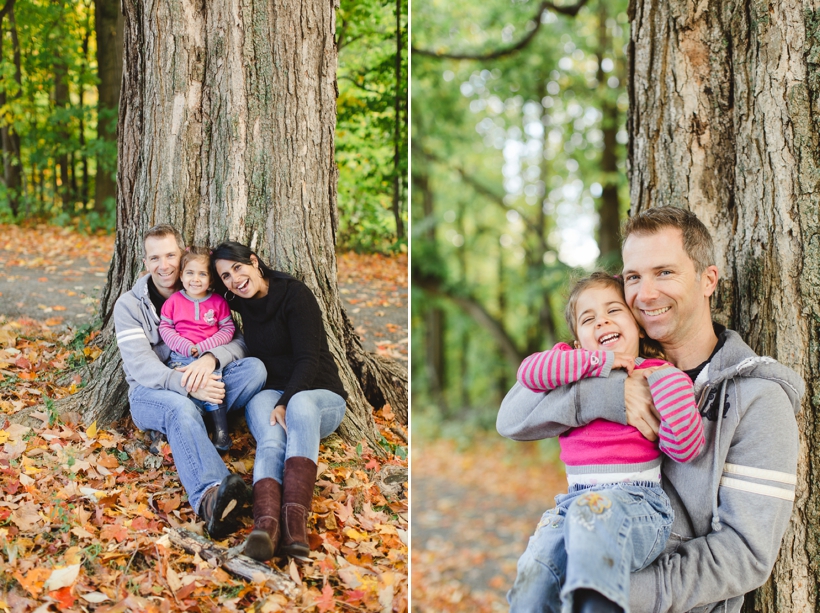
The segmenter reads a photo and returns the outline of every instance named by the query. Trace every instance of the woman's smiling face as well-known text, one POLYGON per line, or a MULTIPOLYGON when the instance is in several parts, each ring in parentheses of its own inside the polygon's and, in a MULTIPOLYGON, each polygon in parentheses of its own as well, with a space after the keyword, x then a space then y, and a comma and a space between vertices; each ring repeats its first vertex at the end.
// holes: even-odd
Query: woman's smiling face
POLYGON ((254 299, 264 297, 268 291, 268 281, 263 278, 255 256, 251 255, 251 264, 245 264, 240 262, 228 260, 216 260, 215 265, 217 273, 227 289, 239 297, 247 299, 254 299))

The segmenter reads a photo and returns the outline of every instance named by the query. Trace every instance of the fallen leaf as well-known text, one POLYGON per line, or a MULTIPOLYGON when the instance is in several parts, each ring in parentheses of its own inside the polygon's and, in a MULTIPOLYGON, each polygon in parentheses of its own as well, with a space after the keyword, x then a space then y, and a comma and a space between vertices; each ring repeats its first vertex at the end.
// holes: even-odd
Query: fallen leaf
POLYGON ((83 564, 73 564, 64 568, 55 568, 52 572, 45 584, 46 591, 52 592, 59 589, 73 585, 80 573, 80 568, 83 564))

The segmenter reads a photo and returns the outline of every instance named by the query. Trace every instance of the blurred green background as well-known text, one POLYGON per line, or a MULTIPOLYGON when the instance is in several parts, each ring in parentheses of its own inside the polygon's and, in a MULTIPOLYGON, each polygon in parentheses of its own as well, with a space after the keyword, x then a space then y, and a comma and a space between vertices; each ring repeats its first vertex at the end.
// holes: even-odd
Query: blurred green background
POLYGON ((493 429, 499 404, 514 382, 520 359, 569 336, 562 315, 569 279, 597 267, 619 269, 618 225, 628 209, 626 112, 628 103, 626 46, 629 40, 626 0, 585 2, 556 6, 531 0, 486 0, 480 3, 463 0, 414 0, 412 11, 411 126, 412 238, 412 408, 414 435, 426 438, 442 434, 462 438, 478 430, 493 429))

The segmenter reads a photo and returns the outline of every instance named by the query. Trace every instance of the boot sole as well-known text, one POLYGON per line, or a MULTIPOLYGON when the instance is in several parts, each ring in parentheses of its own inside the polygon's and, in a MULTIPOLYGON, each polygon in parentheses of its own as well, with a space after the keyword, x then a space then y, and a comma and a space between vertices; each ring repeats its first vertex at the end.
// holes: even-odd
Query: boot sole
POLYGON ((273 544, 270 537, 266 531, 262 530, 253 530, 248 537, 244 549, 244 554, 256 560, 264 562, 273 558, 275 553, 273 544))
POLYGON ((233 474, 223 480, 217 492, 217 499, 213 514, 207 526, 208 533, 212 538, 221 539, 233 532, 234 519, 242 509, 247 496, 247 487, 240 476, 233 474))
POLYGON ((288 545, 281 546, 279 551, 280 555, 285 556, 304 561, 309 561, 310 547, 306 544, 298 542, 295 542, 288 545))

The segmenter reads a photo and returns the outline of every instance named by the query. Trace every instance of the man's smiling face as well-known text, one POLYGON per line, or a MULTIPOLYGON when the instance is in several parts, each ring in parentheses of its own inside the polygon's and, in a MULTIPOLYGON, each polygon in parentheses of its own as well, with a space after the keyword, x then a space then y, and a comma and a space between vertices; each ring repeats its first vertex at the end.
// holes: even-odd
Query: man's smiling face
POLYGON ((717 280, 717 268, 711 265, 702 273, 696 273, 695 264, 684 249, 682 232, 676 228, 668 227, 652 234, 630 234, 623 246, 624 277, 626 302, 649 337, 661 342, 664 348, 684 345, 687 339, 697 337, 697 332, 705 323, 711 330, 709 298, 714 291, 717 280))
POLYGON ((146 269, 151 275, 155 286, 159 293, 167 298, 178 288, 179 272, 179 265, 181 257, 181 252, 174 236, 169 234, 159 237, 148 237, 144 243, 145 253, 144 264, 146 269))

